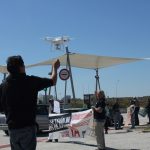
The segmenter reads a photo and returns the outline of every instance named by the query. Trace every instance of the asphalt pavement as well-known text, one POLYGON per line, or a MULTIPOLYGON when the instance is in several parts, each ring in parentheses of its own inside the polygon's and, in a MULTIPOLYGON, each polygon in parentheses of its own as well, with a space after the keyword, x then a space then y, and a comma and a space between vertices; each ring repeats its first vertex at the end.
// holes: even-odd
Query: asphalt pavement
MULTIPOLYGON (((109 130, 109 133, 105 135, 106 149, 109 150, 150 150, 150 132, 144 133, 142 132, 143 128, 137 128, 132 130, 128 128, 126 128, 122 130, 109 130)), ((84 138, 66 138, 60 139, 58 143, 54 142, 48 142, 48 143, 43 140, 42 142, 38 142, 37 149, 38 150, 50 150, 48 149, 57 150, 80 150, 94 150, 97 148, 96 143, 95 137, 93 136, 87 136, 84 138)))
MULTIPOLYGON (((141 124, 134 129, 131 130, 130 127, 125 127, 121 130, 114 130, 113 126, 109 129, 108 134, 105 134, 105 138, 106 148, 108 150, 150 150, 150 132, 142 132, 145 127, 149 127, 150 129, 150 125, 146 125, 147 119, 148 118, 140 118, 140 120, 141 124)), ((37 150, 93 150, 97 149, 95 136, 92 136, 86 135, 85 138, 62 138, 57 142, 46 142, 48 137, 48 134, 46 133, 44 134, 38 135, 37 141, 37 150)), ((9 139, 9 137, 5 135, 1 130, 0 133, 0 150, 10 150, 9 139)))

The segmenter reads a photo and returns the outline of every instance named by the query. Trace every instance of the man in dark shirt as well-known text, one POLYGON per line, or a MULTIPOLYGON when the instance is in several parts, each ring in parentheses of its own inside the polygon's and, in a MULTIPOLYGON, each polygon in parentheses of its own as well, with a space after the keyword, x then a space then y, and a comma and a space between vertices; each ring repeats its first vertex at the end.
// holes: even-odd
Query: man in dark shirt
POLYGON ((135 113, 134 111, 135 115, 135 126, 139 126, 139 116, 138 116, 140 108, 139 100, 135 97, 134 99, 135 103, 135 113))
POLYGON ((0 107, 4 112, 6 116, 6 121, 8 125, 10 137, 11 150, 35 150, 36 148, 36 130, 35 126, 36 120, 36 110, 38 91, 39 91, 50 86, 52 86, 56 84, 57 78, 57 71, 60 65, 60 64, 59 60, 57 60, 53 63, 52 68, 52 72, 51 79, 46 78, 42 78, 34 76, 30 76, 26 75, 25 70, 24 62, 21 56, 12 56, 7 59, 7 69, 9 73, 9 75, 6 79, 0 86, 0 107))
POLYGON ((148 98, 147 105, 146 104, 146 109, 149 121, 148 124, 150 124, 150 98, 148 98))
POLYGON ((105 96, 104 91, 98 91, 100 92, 96 92, 96 96, 97 102, 95 107, 92 107, 94 115, 95 129, 95 133, 97 142, 98 150, 104 150, 105 148, 105 141, 104 134, 104 130, 105 116, 106 118, 105 113, 105 96))
POLYGON ((120 106, 117 98, 115 103, 116 104, 114 104, 112 109, 113 111, 113 116, 114 122, 115 130, 121 129, 121 119, 120 106))

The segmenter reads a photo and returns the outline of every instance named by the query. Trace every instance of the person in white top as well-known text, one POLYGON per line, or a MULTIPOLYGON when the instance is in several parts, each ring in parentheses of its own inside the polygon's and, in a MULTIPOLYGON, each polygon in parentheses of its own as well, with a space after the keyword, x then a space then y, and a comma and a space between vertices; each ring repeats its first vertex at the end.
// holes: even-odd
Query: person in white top
POLYGON ((130 107, 128 108, 130 108, 131 122, 131 129, 134 129, 135 127, 135 101, 132 100, 131 103, 130 107))

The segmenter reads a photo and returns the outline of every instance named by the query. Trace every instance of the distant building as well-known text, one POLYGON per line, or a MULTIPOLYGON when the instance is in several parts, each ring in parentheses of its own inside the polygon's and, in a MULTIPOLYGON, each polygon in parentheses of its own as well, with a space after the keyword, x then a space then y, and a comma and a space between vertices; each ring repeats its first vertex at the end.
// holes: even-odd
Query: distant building
POLYGON ((90 110, 91 106, 93 106, 96 104, 95 95, 94 94, 84 94, 84 104, 87 105, 88 110, 89 108, 90 110))

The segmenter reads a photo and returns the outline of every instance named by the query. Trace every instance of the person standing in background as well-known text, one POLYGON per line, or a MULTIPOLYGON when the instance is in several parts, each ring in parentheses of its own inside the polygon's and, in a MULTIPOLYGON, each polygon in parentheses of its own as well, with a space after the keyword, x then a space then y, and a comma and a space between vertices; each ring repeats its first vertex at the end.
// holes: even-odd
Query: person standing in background
POLYGON ((150 98, 148 98, 146 109, 149 121, 148 124, 150 124, 150 98))
POLYGON ((112 110, 113 112, 113 116, 114 122, 115 130, 121 129, 121 119, 120 106, 118 100, 118 98, 113 106, 112 110))
POLYGON ((131 120, 131 129, 134 129, 135 127, 135 101, 133 100, 131 100, 131 104, 129 108, 130 108, 130 112, 131 120))
POLYGON ((135 113, 134 111, 135 115, 135 126, 139 126, 139 116, 138 116, 140 108, 139 102, 137 98, 136 97, 134 98, 135 104, 135 113))
POLYGON ((106 103, 105 105, 105 95, 104 91, 99 91, 97 92, 96 90, 96 98, 97 102, 95 107, 92 107, 92 108, 94 115, 95 131, 96 138, 97 142, 98 149, 96 150, 105 150, 105 144, 104 129, 105 120, 106 116, 105 107, 106 103))
POLYGON ((106 114, 105 125, 104 123, 105 130, 105 134, 108 134, 108 129, 110 122, 110 112, 109 108, 110 110, 109 106, 110 107, 108 102, 106 102, 106 107, 105 108, 106 114))

